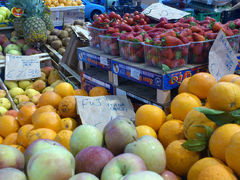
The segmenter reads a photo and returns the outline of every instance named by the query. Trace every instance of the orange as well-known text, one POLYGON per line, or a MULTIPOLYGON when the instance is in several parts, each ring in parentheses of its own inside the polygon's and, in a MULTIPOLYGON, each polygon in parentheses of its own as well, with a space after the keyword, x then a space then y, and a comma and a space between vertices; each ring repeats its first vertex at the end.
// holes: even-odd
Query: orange
POLYGON ((236 77, 238 78, 235 78, 230 82, 235 84, 239 86, 240 86, 240 77, 236 77))
POLYGON ((77 0, 75 1, 79 4, 77 5, 81 5, 82 3, 82 1, 81 0, 77 0))
POLYGON ((59 84, 54 88, 54 92, 58 94, 62 97, 69 96, 71 96, 75 95, 74 89, 73 88, 71 84, 66 82, 63 82, 59 84))
POLYGON ((3 144, 8 145, 17 144, 17 133, 13 133, 9 134, 3 141, 3 144))
POLYGON ((68 130, 61 130, 57 135, 55 139, 55 141, 59 142, 61 144, 69 150, 70 150, 70 140, 72 135, 72 131, 68 130))
POLYGON ((179 94, 185 92, 189 92, 188 87, 188 83, 190 79, 190 77, 189 77, 185 79, 184 79, 178 89, 178 92, 179 94))
POLYGON ((93 97, 96 96, 104 96, 109 95, 108 91, 106 91, 108 90, 103 87, 95 87, 91 89, 89 93, 89 96, 93 97))
POLYGON ((240 108, 240 89, 238 85, 228 82, 222 82, 218 83, 210 89, 207 99, 208 102, 210 107, 217 110, 228 111, 232 111, 237 109, 240 108))
MULTIPOLYGON (((200 173, 197 180, 233 180, 234 175, 232 174, 228 171, 221 165, 215 165, 213 166, 207 167, 207 168, 200 172, 200 173)), ((236 180, 238 179, 236 178, 235 178, 236 180)))
POLYGON ((213 87, 217 82, 214 76, 208 73, 204 72, 200 72, 192 76, 188 83, 188 88, 189 92, 197 96, 201 99, 203 99, 207 98, 208 93, 211 87, 213 87))
POLYGON ((0 117, 0 136, 5 137, 6 137, 10 134, 18 131, 19 127, 18 121, 12 116, 8 115, 4 115, 0 117))
POLYGON ((26 105, 22 107, 21 107, 18 114, 17 118, 20 125, 22 126, 26 124, 31 124, 32 122, 31 120, 32 116, 36 109, 36 106, 34 105, 26 105))
POLYGON ((19 129, 17 139, 17 144, 19 144, 25 147, 25 149, 28 145, 28 141, 27 136, 30 131, 34 129, 34 126, 31 124, 27 124, 23 126, 19 129))
POLYGON ((173 120, 173 118, 172 114, 168 114, 166 118, 166 121, 173 120))
POLYGON ((38 115, 44 112, 56 112, 56 110, 50 105, 45 105, 47 106, 43 106, 39 108, 33 113, 32 118, 33 119, 37 118, 38 115))
POLYGON ((135 120, 136 126, 145 125, 146 125, 152 128, 156 131, 157 131, 165 120, 166 118, 165 112, 160 108, 156 106, 147 104, 142 106, 137 110, 135 117, 135 120))
POLYGON ((151 136, 155 138, 157 138, 157 135, 155 131, 151 127, 144 125, 139 125, 141 126, 137 126, 136 129, 138 134, 138 138, 139 138, 146 135, 151 136))
POLYGON ((206 134, 206 129, 203 127, 199 127, 202 125, 204 125, 210 127, 213 131, 217 127, 216 123, 215 123, 207 118, 204 114, 193 109, 189 112, 184 120, 184 129, 185 137, 188 139, 196 139, 196 133, 206 134))
POLYGON ((185 141, 186 140, 175 140, 168 145, 165 152, 166 152, 167 168, 169 170, 180 176, 185 176, 188 172, 192 165, 199 160, 200 156, 199 153, 190 151, 184 148, 182 145, 185 141))
POLYGON ((77 122, 72 118, 64 118, 62 119, 61 120, 61 129, 66 130, 72 130, 73 131, 77 126, 77 122))
POLYGON ((200 159, 200 160, 193 164, 189 171, 188 172, 187 179, 190 180, 197 180, 200 173, 205 169, 211 166, 218 165, 220 164, 224 166, 223 162, 218 159, 211 157, 207 157, 200 159))
POLYGON ((236 174, 240 177, 240 153, 239 155, 240 149, 240 132, 236 132, 232 137, 228 145, 227 146, 225 153, 225 157, 227 165, 232 169, 234 170, 236 174))
POLYGON ((3 139, 0 135, 0 144, 4 143, 3 142, 3 139))
POLYGON ((78 96, 88 96, 88 93, 83 89, 78 89, 76 90, 75 91, 75 95, 78 96))
POLYGON ((56 132, 60 131, 61 129, 61 119, 57 113, 53 112, 44 112, 42 113, 41 113, 35 118, 32 119, 33 124, 35 129, 42 128, 46 128, 54 130, 56 132))
POLYGON ((44 128, 40 128, 38 129, 32 130, 28 133, 27 137, 28 141, 28 145, 29 145, 36 140, 41 139, 46 139, 53 140, 55 139, 57 134, 56 133, 56 132, 50 129, 44 128))
POLYGON ((54 92, 46 92, 42 94, 39 100, 38 106, 41 107, 41 106, 50 105, 54 107, 55 108, 57 108, 62 98, 61 97, 61 96, 54 92))
POLYGON ((183 122, 179 120, 172 120, 164 123, 160 128, 158 132, 158 138, 162 144, 165 148, 172 142, 176 140, 178 140, 185 139, 183 127, 183 122))
POLYGON ((195 107, 199 107, 201 106, 201 102, 199 98, 196 96, 192 94, 188 93, 181 93, 175 97, 171 103, 171 112, 174 119, 181 120, 183 121, 188 113, 189 112, 195 107))
POLYGON ((72 2, 72 6, 78 6, 78 3, 74 2, 72 2))
POLYGON ((9 145, 19 150, 24 154, 25 150, 26 150, 23 146, 15 144, 11 144, 13 145, 9 145))
POLYGON ((59 114, 62 117, 76 117, 77 113, 76 106, 76 100, 74 96, 67 96, 63 98, 59 104, 58 108, 59 114))
POLYGON ((224 76, 217 82, 230 82, 234 80, 235 78, 239 78, 240 76, 235 74, 229 74, 224 76))
POLYGON ((221 126, 215 130, 211 137, 210 136, 209 145, 209 149, 213 157, 217 158, 221 160, 225 161, 225 157, 226 149, 232 137, 235 133, 240 132, 240 126, 236 124, 226 124, 222 126, 221 126))

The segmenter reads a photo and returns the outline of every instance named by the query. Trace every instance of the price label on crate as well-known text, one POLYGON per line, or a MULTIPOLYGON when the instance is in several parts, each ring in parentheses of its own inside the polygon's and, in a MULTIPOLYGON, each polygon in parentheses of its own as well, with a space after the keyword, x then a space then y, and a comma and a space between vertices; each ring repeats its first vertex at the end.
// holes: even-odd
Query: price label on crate
POLYGON ((31 79, 41 77, 41 73, 39 56, 23 56, 7 55, 6 58, 5 78, 5 80, 20 80, 31 79))
POLYGON ((221 30, 218 34, 217 38, 216 39, 213 44, 209 53, 209 72, 215 77, 217 81, 222 77, 225 75, 229 74, 233 74, 235 71, 236 67, 238 63, 237 55, 234 52, 228 41, 225 36, 224 32, 221 30))
POLYGON ((130 73, 131 77, 132 77, 137 80, 141 79, 140 78, 141 71, 137 69, 133 68, 131 68, 131 72, 130 73))
POLYGON ((100 56, 100 63, 103 65, 108 66, 108 59, 104 57, 100 56))
POLYGON ((91 125, 97 127, 102 132, 104 128, 108 122, 116 118, 123 117, 131 120, 134 121, 135 117, 135 115, 133 107, 131 103, 127 98, 126 96, 116 96, 113 95, 109 96, 90 97, 80 96, 76 96, 77 107, 77 111, 81 118, 82 124, 86 124, 91 125))

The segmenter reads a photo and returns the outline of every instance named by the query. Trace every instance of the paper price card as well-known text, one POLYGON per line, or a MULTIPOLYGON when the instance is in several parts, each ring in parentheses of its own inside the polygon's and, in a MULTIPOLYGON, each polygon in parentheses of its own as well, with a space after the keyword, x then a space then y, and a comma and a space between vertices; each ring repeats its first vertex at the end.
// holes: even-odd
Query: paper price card
POLYGON ((223 31, 221 30, 218 34, 217 38, 216 39, 213 44, 209 53, 209 72, 215 77, 217 81, 222 77, 225 75, 229 74, 233 74, 235 71, 238 61, 237 57, 232 48, 227 40, 223 31))
POLYGON ((152 17, 158 20, 163 17, 164 17, 170 20, 173 19, 179 19, 185 16, 190 14, 190 13, 179 10, 165 5, 161 3, 155 3, 151 5, 144 10, 143 13, 148 16, 152 17))
POLYGON ((5 80, 20 80, 31 79, 41 77, 40 63, 39 56, 23 56, 7 55, 6 58, 5 78, 5 80))
POLYGON ((82 124, 86 124, 91 125, 97 127, 102 132, 104 128, 108 122, 118 117, 122 117, 127 118, 133 121, 134 121, 135 117, 135 115, 133 107, 129 100, 128 100, 126 96, 116 96, 113 95, 109 96, 90 97, 80 96, 76 96, 77 107, 77 111, 81 118, 82 124))

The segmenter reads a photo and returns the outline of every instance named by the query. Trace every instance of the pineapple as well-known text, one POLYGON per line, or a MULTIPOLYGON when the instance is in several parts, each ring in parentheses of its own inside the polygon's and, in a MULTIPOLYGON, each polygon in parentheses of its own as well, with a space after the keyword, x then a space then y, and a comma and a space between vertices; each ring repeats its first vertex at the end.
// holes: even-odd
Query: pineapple
POLYGON ((47 30, 52 31, 54 29, 54 25, 52 20, 49 14, 45 13, 44 13, 42 17, 42 20, 45 22, 47 30))
POLYGON ((19 18, 15 18, 14 21, 14 30, 16 31, 16 35, 19 37, 23 37, 23 23, 24 25, 25 18, 21 18, 23 17, 19 18))

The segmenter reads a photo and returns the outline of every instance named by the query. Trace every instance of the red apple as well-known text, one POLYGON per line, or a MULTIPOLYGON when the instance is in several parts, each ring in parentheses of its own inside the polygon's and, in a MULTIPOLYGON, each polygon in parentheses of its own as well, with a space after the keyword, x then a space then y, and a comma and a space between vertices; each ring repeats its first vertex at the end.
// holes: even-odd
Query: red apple
POLYGON ((4 34, 0 34, 0 45, 2 45, 6 42, 9 41, 8 37, 4 34))
POLYGON ((96 146, 93 146, 86 148, 81 151, 77 154, 75 158, 76 168, 76 173, 87 172, 95 175, 98 177, 100 177, 102 170, 107 163, 114 157, 112 153, 108 150, 105 148, 96 146))

